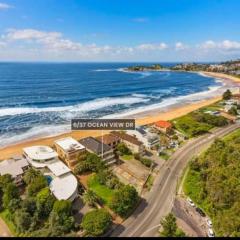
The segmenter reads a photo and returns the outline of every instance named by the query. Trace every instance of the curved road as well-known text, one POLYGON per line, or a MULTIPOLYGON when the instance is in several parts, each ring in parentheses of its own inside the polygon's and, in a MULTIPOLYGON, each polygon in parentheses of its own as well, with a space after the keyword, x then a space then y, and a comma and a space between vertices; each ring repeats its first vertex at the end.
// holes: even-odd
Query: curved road
POLYGON ((134 212, 122 225, 118 225, 111 234, 111 236, 131 237, 145 237, 158 236, 157 231, 159 227, 160 220, 170 212, 172 208, 176 193, 176 189, 179 178, 181 175, 183 170, 187 165, 190 159, 191 160, 193 156, 199 154, 203 149, 207 147, 213 142, 215 138, 219 138, 235 130, 240 127, 240 123, 236 123, 226 127, 217 129, 213 132, 192 140, 185 144, 182 148, 178 149, 161 169, 159 174, 156 179, 147 199, 142 201, 134 212))

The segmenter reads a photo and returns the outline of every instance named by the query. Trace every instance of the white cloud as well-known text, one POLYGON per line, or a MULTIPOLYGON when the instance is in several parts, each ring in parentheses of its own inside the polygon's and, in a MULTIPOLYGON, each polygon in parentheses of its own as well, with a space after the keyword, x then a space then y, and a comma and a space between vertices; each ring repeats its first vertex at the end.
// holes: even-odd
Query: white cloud
POLYGON ((0 10, 4 10, 7 9, 12 8, 12 6, 8 4, 4 3, 1 3, 0 1, 0 10))
POLYGON ((156 50, 163 50, 168 48, 168 45, 166 43, 162 43, 156 44, 144 43, 146 44, 141 44, 137 46, 136 45, 136 49, 143 50, 143 51, 147 50, 147 51, 151 50, 149 51, 156 50))
POLYGON ((189 47, 181 42, 177 42, 175 45, 175 50, 178 50, 176 51, 180 50, 184 50, 188 48, 189 47))
POLYGON ((6 45, 6 43, 1 41, 0 42, 0 48, 7 46, 6 45))
POLYGON ((7 29, 4 35, 0 36, 0 59, 20 59, 21 55, 23 60, 30 59, 39 59, 72 60, 114 60, 119 61, 130 60, 159 60, 160 54, 161 54, 161 61, 181 61, 181 59, 188 60, 210 60, 224 58, 227 56, 235 56, 239 53, 240 47, 240 42, 227 40, 217 42, 210 40, 204 42, 198 45, 188 45, 180 41, 170 45, 164 42, 154 43, 148 43, 148 42, 137 45, 99 45, 95 43, 84 43, 66 38, 61 32, 49 31, 42 31, 35 29, 7 29))
POLYGON ((205 42, 200 45, 200 48, 205 49, 216 49, 229 51, 234 50, 240 50, 240 42, 235 41, 225 40, 220 42, 216 42, 211 40, 209 40, 205 42))

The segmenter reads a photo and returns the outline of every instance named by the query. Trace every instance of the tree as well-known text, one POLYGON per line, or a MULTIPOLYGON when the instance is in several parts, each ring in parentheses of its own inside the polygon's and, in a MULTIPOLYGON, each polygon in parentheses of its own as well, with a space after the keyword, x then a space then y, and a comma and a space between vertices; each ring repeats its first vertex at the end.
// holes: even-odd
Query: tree
POLYGON ((34 196, 36 194, 42 189, 48 186, 47 181, 47 179, 42 175, 40 175, 36 177, 30 181, 29 186, 28 184, 26 191, 27 189, 27 193, 29 197, 34 196))
POLYGON ((222 98, 223 96, 223 100, 227 100, 231 99, 232 95, 232 93, 228 88, 223 94, 222 98))
POLYGON ((49 226, 53 233, 54 232, 58 235, 53 235, 55 236, 59 235, 60 237, 63 233, 67 233, 73 229, 74 225, 74 220, 72 216, 71 215, 71 202, 67 200, 58 200, 54 202, 53 209, 50 215, 49 220, 49 226))
POLYGON ((0 177, 0 188, 3 189, 10 183, 13 183, 13 180, 11 175, 10 174, 6 174, 1 176, 0 177))
POLYGON ((53 206, 53 211, 57 213, 59 216, 64 215, 65 215, 69 216, 71 213, 71 202, 67 200, 59 200, 55 201, 55 202, 53 206))
POLYGON ((32 169, 34 168, 29 168, 25 173, 23 178, 24 182, 28 185, 32 183, 35 179, 36 178, 42 175, 40 171, 38 170, 32 169))
POLYGON ((29 213, 23 210, 19 209, 20 210, 17 210, 14 217, 14 221, 17 231, 21 233, 25 232, 30 228, 31 222, 31 217, 29 213))
POLYGON ((106 210, 102 209, 98 209, 87 213, 87 214, 84 215, 81 226, 86 231, 88 235, 93 236, 97 236, 101 235, 106 232, 106 230, 110 227, 111 221, 111 217, 109 213, 106 210))
POLYGON ((4 190, 3 199, 3 206, 4 208, 8 208, 9 206, 10 201, 14 199, 18 199, 20 198, 18 189, 15 184, 11 183, 9 183, 4 190))
POLYGON ((182 230, 177 227, 176 219, 174 215, 171 213, 169 213, 161 222, 161 223, 163 230, 160 234, 163 237, 184 237, 185 235, 185 234, 182 230))
POLYGON ((21 203, 21 199, 19 198, 15 198, 11 199, 8 205, 8 209, 10 213, 11 214, 15 213, 18 208, 19 210, 21 203))
POLYGON ((117 150, 120 154, 121 155, 130 155, 131 153, 130 149, 123 143, 119 143, 117 146, 117 150))
POLYGON ((98 172, 106 168, 105 164, 104 163, 100 157, 95 154, 91 153, 88 153, 86 156, 85 160, 80 161, 76 166, 74 170, 74 173, 77 174, 83 174, 83 173, 91 171, 92 172, 98 172))
POLYGON ((84 193, 83 198, 84 203, 89 205, 90 206, 94 206, 99 200, 98 196, 91 190, 88 190, 84 193))
POLYGON ((29 198, 24 199, 21 204, 22 209, 27 212, 32 216, 33 216, 37 208, 36 205, 36 199, 32 197, 27 197, 29 198))
POLYGON ((113 196, 110 203, 110 208, 115 212, 121 216, 124 217, 131 211, 138 201, 138 194, 135 188, 129 185, 125 185, 114 192, 113 196))
POLYGON ((0 210, 2 207, 2 199, 4 191, 8 185, 8 184, 13 183, 13 180, 10 174, 6 174, 1 176, 0 177, 0 210))
POLYGON ((235 116, 238 115, 238 112, 236 107, 232 106, 229 110, 228 113, 235 116))
POLYGON ((39 218, 43 219, 44 218, 48 217, 53 208, 54 202, 55 202, 55 198, 51 193, 49 189, 50 188, 44 188, 37 194, 36 199, 36 205, 39 218))

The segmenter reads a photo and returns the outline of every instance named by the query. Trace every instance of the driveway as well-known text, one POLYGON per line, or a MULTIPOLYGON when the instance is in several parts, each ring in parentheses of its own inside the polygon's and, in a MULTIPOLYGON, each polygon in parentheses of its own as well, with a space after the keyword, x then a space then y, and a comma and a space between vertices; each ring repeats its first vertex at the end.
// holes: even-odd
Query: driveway
POLYGON ((5 222, 4 222, 2 218, 0 218, 0 237, 12 237, 12 235, 8 227, 5 222))

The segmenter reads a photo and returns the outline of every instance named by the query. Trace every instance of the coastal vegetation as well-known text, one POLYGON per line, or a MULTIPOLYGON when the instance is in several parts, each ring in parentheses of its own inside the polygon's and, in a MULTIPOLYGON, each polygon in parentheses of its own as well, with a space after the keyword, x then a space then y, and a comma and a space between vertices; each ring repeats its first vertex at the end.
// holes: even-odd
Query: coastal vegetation
POLYGON ((223 100, 227 100, 231 99, 232 95, 231 91, 228 89, 223 93, 222 99, 223 97, 223 100))
POLYGON ((102 209, 98 209, 91 211, 84 215, 83 220, 81 226, 86 232, 86 235, 89 236, 96 236, 94 237, 101 235, 107 231, 111 224, 111 216, 106 210, 102 209))
POLYGON ((163 68, 163 66, 159 64, 154 64, 149 66, 145 65, 141 65, 131 66, 126 68, 127 71, 153 71, 162 70, 163 68))
POLYGON ((163 68, 160 64, 150 65, 152 66, 142 65, 134 66, 130 66, 125 70, 129 71, 150 71, 166 69, 174 71, 192 71, 197 72, 201 71, 212 72, 223 73, 231 75, 238 77, 240 77, 240 59, 229 61, 228 61, 216 64, 190 63, 186 63, 178 64, 168 68, 163 68))
POLYGON ((227 120, 224 117, 220 116, 211 115, 207 113, 205 113, 201 111, 195 111, 174 120, 173 121, 174 127, 179 131, 186 135, 188 137, 195 137, 208 132, 208 131, 214 127, 220 127, 224 126, 228 124, 227 120))
POLYGON ((189 168, 184 184, 184 190, 187 195, 210 216, 213 221, 214 229, 218 236, 223 236, 240 237, 240 187, 240 170, 239 166, 240 152, 239 153, 240 145, 240 130, 238 130, 223 138, 225 139, 218 139, 210 146, 211 147, 190 163, 189 168))
POLYGON ((17 188, 10 175, 6 175, 0 176, 1 215, 15 236, 62 236, 70 232, 75 229, 74 220, 71 211, 71 202, 63 200, 59 201, 52 195, 50 190, 43 180, 44 176, 38 171, 30 168, 24 175, 24 179, 26 186, 23 190, 26 189, 23 194, 20 194, 19 188, 17 188))
POLYGON ((160 236, 163 237, 186 237, 185 233, 177 226, 176 217, 171 213, 170 213, 161 221, 161 225, 163 230, 160 232, 160 236))
POLYGON ((116 213, 122 217, 126 217, 131 210, 133 209, 137 202, 138 198, 138 194, 134 187, 120 183, 117 178, 111 179, 110 180, 108 176, 104 177, 102 176, 94 175, 89 179, 88 184, 89 189, 95 193, 100 200, 101 203, 105 204, 109 207, 116 213))

